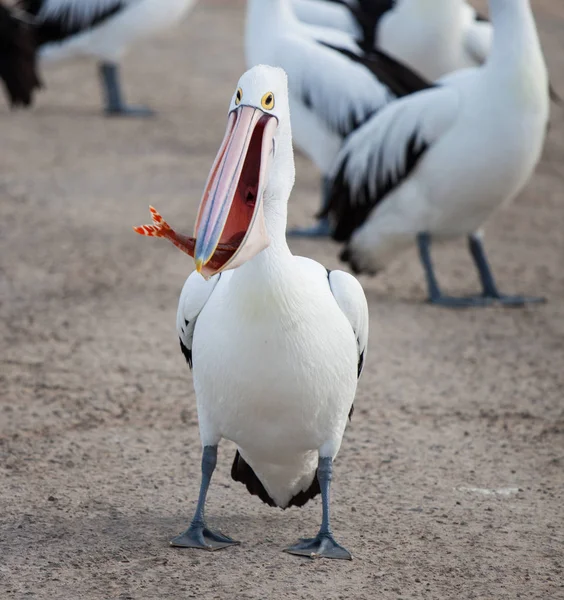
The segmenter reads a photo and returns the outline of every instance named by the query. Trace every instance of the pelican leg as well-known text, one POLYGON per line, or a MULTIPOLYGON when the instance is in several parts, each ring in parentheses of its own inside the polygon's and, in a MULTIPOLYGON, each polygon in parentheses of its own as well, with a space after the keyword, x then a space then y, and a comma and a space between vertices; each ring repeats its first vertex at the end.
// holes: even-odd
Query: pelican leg
POLYGON ((99 73, 103 89, 105 104, 105 115, 110 116, 151 117, 155 114, 151 109, 141 106, 127 106, 124 101, 120 83, 119 68, 115 63, 104 62, 99 64, 99 73))
POLYGON ((425 231, 417 235, 417 242, 420 259, 424 269, 425 273, 428 291, 428 302, 432 304, 450 308, 457 308, 478 307, 487 306, 493 302, 492 298, 483 295, 479 296, 457 297, 446 296, 442 294, 435 274, 430 251, 431 241, 431 235, 425 231))
POLYGON ((217 462, 217 446, 205 446, 203 450, 202 459, 202 475, 200 491, 197 505, 195 513, 189 528, 183 533, 177 536, 170 541, 171 546, 186 548, 198 548, 212 551, 228 547, 239 543, 226 536, 208 529, 205 523, 204 511, 206 498, 212 475, 215 469, 217 462))
MULTIPOLYGON (((318 218, 317 223, 312 226, 304 228, 296 228, 288 231, 288 236, 295 237, 323 238, 331 236, 331 229, 328 217, 326 215, 318 218)), ((321 186, 322 190, 322 202, 319 214, 323 215, 329 203, 332 184, 332 180, 327 177, 323 177, 321 186)))
POLYGON ((483 296, 503 305, 517 307, 530 303, 540 303, 545 302, 545 299, 540 297, 510 296, 501 294, 498 289, 484 250, 483 244, 481 238, 476 235, 469 235, 469 249, 479 274, 483 290, 483 296))
POLYGON ((322 500, 322 521, 320 529, 315 538, 304 538, 294 545, 284 550, 291 554, 313 558, 318 558, 323 557, 337 559, 351 560, 352 556, 348 551, 334 540, 330 525, 330 485, 332 477, 332 457, 320 457, 319 460, 317 474, 321 490, 322 500))

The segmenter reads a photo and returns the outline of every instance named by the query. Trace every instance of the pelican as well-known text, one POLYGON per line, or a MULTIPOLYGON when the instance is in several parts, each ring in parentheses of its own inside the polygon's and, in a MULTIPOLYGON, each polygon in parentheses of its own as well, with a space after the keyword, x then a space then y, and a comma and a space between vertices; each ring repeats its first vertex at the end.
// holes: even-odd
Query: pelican
POLYGON ((496 209, 509 202, 521 191, 533 173, 542 151, 549 111, 547 72, 529 0, 489 0, 490 12, 495 31, 491 54, 483 67, 464 70, 446 77, 440 86, 397 101, 388 106, 347 139, 334 168, 334 187, 328 211, 335 223, 334 238, 348 243, 341 257, 349 262, 355 272, 375 273, 416 239, 426 276, 430 302, 450 307, 481 306, 495 302, 510 305, 520 305, 542 299, 503 295, 499 292, 485 255, 480 230, 485 221, 496 209), (442 294, 432 266, 430 251, 431 240, 442 240, 467 235, 470 252, 478 270, 483 290, 481 295, 468 298, 453 298, 442 294))
POLYGON ((153 111, 146 107, 126 105, 121 87, 118 64, 131 44, 160 32, 177 23, 188 11, 197 0, 19 0, 17 6, 33 20, 35 37, 42 61, 48 63, 77 58, 92 58, 98 61, 99 74, 102 84, 106 115, 144 117, 154 115, 153 111))
POLYGON ((365 359, 368 334, 368 308, 362 288, 355 278, 343 271, 329 271, 313 260, 292 255, 286 241, 287 202, 295 179, 286 73, 282 69, 258 65, 242 75, 230 104, 226 134, 208 178, 192 238, 174 231, 153 208, 153 224, 135 228, 141 234, 166 238, 195 259, 196 271, 189 276, 180 295, 177 324, 181 347, 193 371, 203 455, 201 489, 194 517, 188 529, 170 542, 173 546, 214 550, 238 543, 228 537, 207 527, 203 509, 217 458, 218 444, 222 438, 233 441, 238 447, 231 473, 234 480, 244 483, 249 492, 273 507, 301 506, 320 492, 322 497, 322 524, 317 535, 286 548, 292 554, 350 560, 351 554, 335 541, 331 531, 329 493, 334 459, 338 452, 365 359))
MULTIPOLYGON (((248 67, 263 63, 281 67, 288 73, 291 113, 295 142, 320 170, 324 178, 325 196, 328 176, 344 139, 357 127, 394 98, 430 87, 429 83, 389 57, 379 54, 366 58, 358 55, 362 53, 355 41, 347 34, 331 29, 304 25, 295 16, 291 0, 248 0, 245 42, 248 67)), ((327 222, 321 222, 318 227, 290 232, 303 235, 327 235, 327 222)))
POLYGON ((409 66, 424 77, 432 81, 459 69, 480 65, 485 61, 490 49, 493 31, 490 23, 464 0, 361 0, 357 3, 343 2, 340 6, 320 0, 294 0, 297 14, 303 21, 312 25, 328 25, 353 35, 358 39, 364 51, 369 52, 377 48, 409 66))
POLYGON ((35 47, 31 27, 17 10, 0 3, 0 79, 3 83, 11 106, 26 106, 30 104, 34 90, 41 85, 36 69, 35 47))

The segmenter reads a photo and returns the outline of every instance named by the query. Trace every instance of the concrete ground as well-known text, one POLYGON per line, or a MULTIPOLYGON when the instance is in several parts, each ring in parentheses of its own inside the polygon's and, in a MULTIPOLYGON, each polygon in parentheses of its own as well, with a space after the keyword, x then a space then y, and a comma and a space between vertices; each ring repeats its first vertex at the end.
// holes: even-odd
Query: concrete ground
MULTIPOLYGON (((69 64, 45 72, 46 88, 32 111, 12 113, 2 104, 0 115, 0 599, 154 600, 163 598, 310 599, 564 599, 564 109, 555 106, 544 157, 532 181, 514 204, 487 223, 486 242, 503 290, 546 295, 547 305, 512 310, 499 308, 453 312, 424 305, 424 283, 415 252, 408 252, 378 279, 362 279, 371 309, 371 335, 367 366, 359 388, 355 412, 336 464, 333 495, 334 527, 338 540, 355 554, 352 562, 309 561, 280 552, 301 535, 314 535, 320 520, 320 500, 284 512, 267 507, 228 477, 234 446, 224 443, 207 505, 210 523, 243 542, 241 546, 214 554, 170 549, 167 540, 187 526, 198 493, 200 447, 191 378, 177 344, 174 324, 178 294, 192 262, 164 242, 141 239, 130 228, 146 221, 152 203, 171 221, 190 229, 205 180, 223 134, 229 97, 244 67, 242 47, 243 1, 204 0, 176 32, 139 47, 122 65, 130 101, 148 103, 160 112, 155 120, 133 121, 102 119, 94 65, 69 64)), ((559 0, 533 0, 554 84, 564 97, 564 4, 559 0)), ((465 293, 478 288, 463 240, 435 251, 441 281, 450 292, 465 293)), ((318 204, 318 174, 303 157, 298 157, 298 177, 290 208, 290 225, 307 224, 318 204)), ((292 250, 337 268, 338 247, 330 242, 293 241, 292 250)))

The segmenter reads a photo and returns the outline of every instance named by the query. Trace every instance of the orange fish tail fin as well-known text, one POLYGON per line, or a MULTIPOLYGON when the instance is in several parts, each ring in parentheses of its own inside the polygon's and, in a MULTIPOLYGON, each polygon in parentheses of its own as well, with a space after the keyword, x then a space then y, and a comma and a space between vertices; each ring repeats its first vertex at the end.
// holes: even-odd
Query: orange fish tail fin
POLYGON ((141 235, 153 237, 167 237, 175 233, 170 226, 163 218, 154 207, 150 206, 150 210, 153 224, 149 225, 144 225, 132 228, 134 231, 141 235))

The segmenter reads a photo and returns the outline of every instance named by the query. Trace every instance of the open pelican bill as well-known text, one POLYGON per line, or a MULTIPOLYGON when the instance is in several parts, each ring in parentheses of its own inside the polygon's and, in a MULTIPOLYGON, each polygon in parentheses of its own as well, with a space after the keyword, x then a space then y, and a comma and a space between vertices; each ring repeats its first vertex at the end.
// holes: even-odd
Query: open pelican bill
POLYGON ((270 242, 266 230, 262 198, 273 153, 275 132, 278 122, 275 117, 253 107, 240 106, 230 113, 226 133, 208 178, 196 221, 194 236, 188 236, 174 231, 156 210, 151 207, 153 224, 133 228, 136 232, 148 236, 163 237, 194 258, 197 269, 206 279, 225 269, 237 267, 268 246, 270 242))

